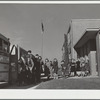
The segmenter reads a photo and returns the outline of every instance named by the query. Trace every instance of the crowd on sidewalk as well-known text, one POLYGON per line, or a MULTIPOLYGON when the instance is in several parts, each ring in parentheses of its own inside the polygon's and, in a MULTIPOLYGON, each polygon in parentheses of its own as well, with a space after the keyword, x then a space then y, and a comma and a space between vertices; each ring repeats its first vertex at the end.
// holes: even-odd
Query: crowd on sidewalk
POLYGON ((23 56, 22 54, 18 62, 18 76, 17 81, 18 85, 25 85, 34 83, 35 84, 41 82, 41 73, 45 73, 43 74, 48 78, 46 79, 53 78, 55 78, 53 79, 57 78, 58 66, 58 61, 55 57, 53 61, 49 61, 48 57, 47 59, 46 57, 45 62, 43 61, 42 57, 38 55, 39 54, 33 55, 31 52, 31 50, 29 50, 27 55, 23 54, 23 56))
POLYGON ((76 60, 75 59, 71 59, 71 61, 67 64, 67 68, 66 66, 64 62, 65 61, 61 61, 61 63, 63 75, 64 77, 68 76, 66 77, 75 76, 81 77, 80 76, 84 77, 90 75, 90 71, 89 60, 88 56, 85 55, 85 57, 81 57, 76 60), (78 73, 79 72, 81 73, 78 73))
MULTIPOLYGON (((41 82, 41 73, 43 73, 47 78, 48 79, 52 78, 53 79, 58 79, 59 77, 59 70, 57 57, 56 59, 55 57, 53 61, 50 61, 47 57, 44 62, 42 58, 42 57, 37 54, 35 55, 32 54, 31 50, 29 50, 27 55, 23 54, 23 56, 22 54, 18 62, 18 76, 17 81, 18 85, 25 85, 32 84, 36 84, 40 82, 41 82)), ((81 57, 81 58, 76 60, 74 59, 70 60, 72 61, 70 62, 66 65, 64 60, 60 62, 61 68, 60 66, 61 72, 60 76, 64 77, 77 76, 75 75, 80 76, 86 76, 90 73, 89 70, 89 61, 87 56, 85 57, 81 57), (81 71, 81 74, 78 74, 77 71, 81 71)))

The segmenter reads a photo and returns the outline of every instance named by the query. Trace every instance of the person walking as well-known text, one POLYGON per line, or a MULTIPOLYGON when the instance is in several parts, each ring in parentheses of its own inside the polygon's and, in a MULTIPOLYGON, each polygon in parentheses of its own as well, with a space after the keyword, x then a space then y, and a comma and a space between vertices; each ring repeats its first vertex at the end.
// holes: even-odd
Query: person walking
POLYGON ((57 76, 58 72, 58 60, 55 58, 54 57, 53 63, 54 75, 54 79, 58 79, 58 74, 57 76))

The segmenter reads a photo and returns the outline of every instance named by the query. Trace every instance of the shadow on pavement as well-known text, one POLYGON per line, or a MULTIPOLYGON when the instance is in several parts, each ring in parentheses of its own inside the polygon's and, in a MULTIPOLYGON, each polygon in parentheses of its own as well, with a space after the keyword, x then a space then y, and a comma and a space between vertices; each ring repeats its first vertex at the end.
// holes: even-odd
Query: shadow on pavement
POLYGON ((3 89, 27 89, 35 86, 40 84, 40 83, 52 80, 52 78, 48 79, 47 78, 45 79, 41 79, 41 82, 34 84, 35 83, 27 85, 22 85, 18 86, 16 83, 14 84, 3 87, 3 89))

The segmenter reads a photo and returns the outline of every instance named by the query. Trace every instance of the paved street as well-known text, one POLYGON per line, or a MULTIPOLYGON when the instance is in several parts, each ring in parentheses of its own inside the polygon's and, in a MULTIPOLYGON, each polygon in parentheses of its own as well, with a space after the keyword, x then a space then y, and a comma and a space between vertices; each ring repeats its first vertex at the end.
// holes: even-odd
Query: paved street
POLYGON ((4 88, 7 89, 28 89, 32 90, 33 89, 100 89, 100 79, 96 77, 92 78, 94 77, 84 77, 86 78, 78 77, 71 77, 69 78, 64 78, 54 79, 46 81, 42 81, 41 83, 35 85, 31 84, 33 85, 20 86, 14 85, 6 87, 4 88))
MULTIPOLYGON (((100 89, 100 79, 98 78, 90 78, 92 77, 88 78, 79 78, 75 77, 77 78, 68 78, 70 79, 65 78, 57 79, 44 82, 40 83, 39 85, 35 86, 35 89, 100 89)), ((34 87, 30 87, 32 88, 28 88, 30 89, 34 89, 34 87)))

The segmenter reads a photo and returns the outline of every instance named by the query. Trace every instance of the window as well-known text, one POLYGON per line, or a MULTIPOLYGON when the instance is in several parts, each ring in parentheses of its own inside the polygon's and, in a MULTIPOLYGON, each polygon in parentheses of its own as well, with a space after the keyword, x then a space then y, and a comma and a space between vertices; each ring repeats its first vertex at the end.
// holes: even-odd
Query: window
POLYGON ((0 37, 0 50, 2 50, 2 39, 0 37))
POLYGON ((3 48, 4 51, 7 52, 8 52, 8 43, 4 41, 3 48))

